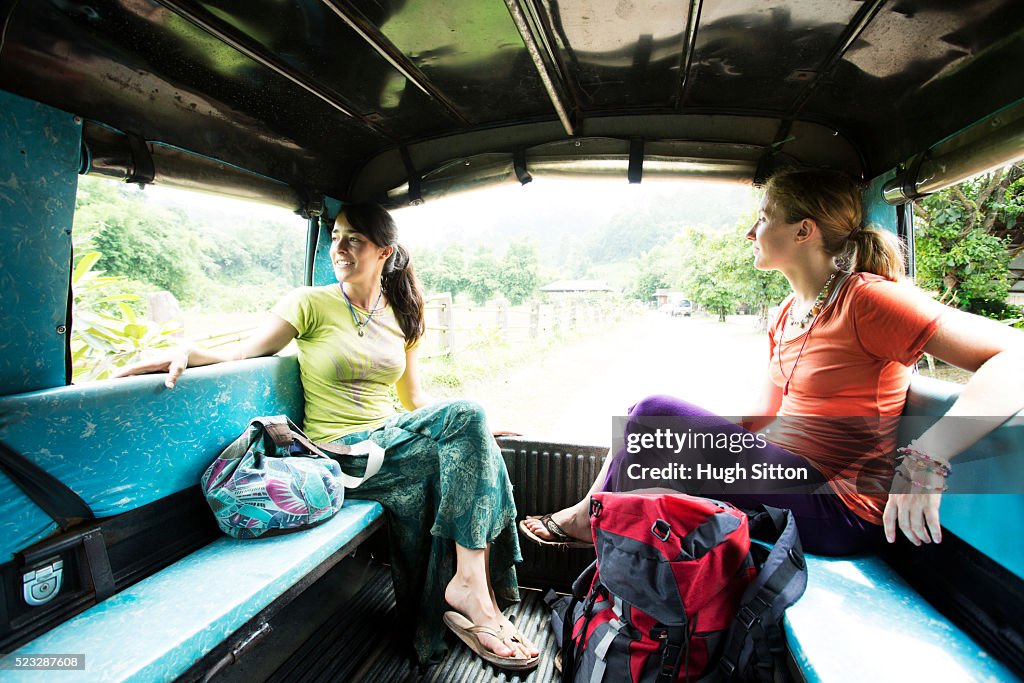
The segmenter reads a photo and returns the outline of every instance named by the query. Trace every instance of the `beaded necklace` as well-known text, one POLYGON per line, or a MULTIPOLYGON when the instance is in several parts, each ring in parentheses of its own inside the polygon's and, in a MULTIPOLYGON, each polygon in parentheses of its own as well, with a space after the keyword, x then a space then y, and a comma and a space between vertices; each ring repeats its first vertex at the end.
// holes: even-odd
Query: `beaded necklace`
POLYGON ((792 314, 792 303, 788 312, 788 319, 790 324, 798 324, 802 330, 809 321, 810 323, 790 372, 788 376, 785 372, 782 363, 782 346, 785 330, 785 326, 780 327, 778 349, 778 361, 780 373, 784 379, 783 395, 788 396, 791 381, 794 376, 803 351, 817 321, 817 316, 824 306, 829 294, 829 289, 838 274, 834 271, 827 280, 808 313, 799 321, 795 321, 792 314))
POLYGON ((355 310, 353 305, 344 289, 343 284, 339 282, 339 286, 348 306, 354 322, 357 328, 358 336, 364 337, 364 329, 378 310, 382 310, 378 307, 383 293, 383 288, 379 289, 378 297, 373 307, 370 311, 365 321, 361 321, 355 310))
POLYGON ((814 302, 806 314, 800 320, 796 320, 793 315, 793 308, 791 304, 788 314, 788 322, 792 325, 798 325, 802 329, 820 312, 828 296, 831 285, 837 276, 837 272, 833 271, 818 294, 814 302))

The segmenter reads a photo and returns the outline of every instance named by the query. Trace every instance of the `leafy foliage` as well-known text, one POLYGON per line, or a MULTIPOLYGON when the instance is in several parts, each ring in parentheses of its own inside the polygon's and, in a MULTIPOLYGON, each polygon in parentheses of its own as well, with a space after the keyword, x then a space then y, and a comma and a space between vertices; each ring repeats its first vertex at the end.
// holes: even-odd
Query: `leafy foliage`
POLYGON ((650 302, 656 294, 656 290, 670 287, 669 277, 665 271, 660 268, 653 269, 645 269, 639 272, 625 292, 627 298, 638 300, 645 303, 650 302))
POLYGON ((918 283, 924 288, 938 292, 941 300, 965 310, 999 319, 1020 315, 1020 311, 1005 303, 1009 288, 1008 267, 1013 255, 1007 239, 993 234, 999 227, 1015 224, 1024 206, 1024 165, 1019 164, 981 175, 955 186, 926 197, 915 206, 916 221, 915 232, 918 283))
POLYGON ((185 303, 197 304, 209 312, 265 310, 287 289, 301 282, 303 259, 302 230, 287 230, 273 221, 247 220, 243 233, 231 216, 220 216, 201 224, 182 209, 164 207, 144 195, 139 188, 106 180, 86 177, 80 179, 73 234, 76 258, 72 278, 75 306, 71 342, 74 380, 79 381, 107 378, 115 368, 137 361, 145 351, 173 345, 180 330, 178 323, 155 323, 146 319, 140 303, 146 294, 165 289, 185 303))
POLYGON ((748 221, 742 221, 731 229, 719 231, 704 231, 690 228, 668 244, 650 251, 641 258, 642 268, 626 295, 648 301, 656 288, 667 287, 681 289, 693 301, 704 308, 717 314, 721 320, 741 306, 758 311, 762 326, 766 326, 768 309, 782 300, 790 290, 782 274, 775 272, 762 272, 754 269, 750 243, 745 237, 748 221))
POLYGON ((150 284, 173 293, 177 298, 185 300, 191 297, 199 273, 195 254, 200 251, 195 235, 178 231, 182 218, 165 209, 145 204, 137 189, 108 182, 85 185, 80 193, 76 210, 74 230, 90 237, 97 250, 104 255, 104 267, 107 272, 150 284))
POLYGON ((511 243, 508 248, 499 268, 502 294, 515 306, 524 302, 534 293, 538 285, 538 255, 536 246, 529 241, 519 240, 511 243))
POLYGON ((171 323, 158 324, 140 319, 130 304, 139 300, 139 296, 123 290, 129 279, 122 276, 106 276, 93 269, 103 256, 98 251, 90 250, 78 255, 72 274, 72 287, 75 294, 75 316, 70 339, 74 381, 86 381, 106 378, 118 367, 137 361, 145 351, 174 345, 177 340, 173 337, 180 329, 178 325, 171 323))
POLYGON ((518 305, 533 295, 539 283, 539 260, 536 245, 531 241, 523 239, 511 242, 500 260, 488 246, 480 247, 470 260, 466 260, 462 246, 454 243, 448 245, 440 252, 423 250, 415 256, 416 269, 426 289, 431 292, 468 293, 475 303, 482 304, 500 293, 514 305, 518 305))

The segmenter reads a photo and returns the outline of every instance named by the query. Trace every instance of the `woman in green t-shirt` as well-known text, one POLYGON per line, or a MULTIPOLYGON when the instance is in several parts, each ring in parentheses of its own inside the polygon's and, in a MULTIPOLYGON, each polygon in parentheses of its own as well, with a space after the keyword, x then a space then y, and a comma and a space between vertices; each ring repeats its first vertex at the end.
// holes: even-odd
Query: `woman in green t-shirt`
MULTIPOLYGON (((530 669, 537 665, 538 651, 500 611, 497 600, 518 601, 518 588, 513 563, 521 559, 514 525, 516 515, 508 473, 480 406, 469 401, 433 402, 420 389, 416 351, 424 329, 424 300, 407 251, 398 243, 396 226, 390 215, 378 205, 358 204, 344 207, 333 227, 330 256, 338 282, 328 286, 298 288, 277 304, 259 329, 233 353, 225 356, 198 349, 181 349, 159 360, 126 368, 120 375, 167 371, 166 386, 171 389, 185 368, 241 359, 273 355, 295 339, 305 400, 304 430, 312 439, 349 444, 370 439, 387 450, 381 471, 347 496, 379 501, 388 511, 393 577, 401 623, 408 626, 421 664, 437 660, 444 651, 442 621, 484 659, 507 669, 530 669), (407 412, 396 413, 390 396, 392 384, 407 412)), ((365 455, 343 459, 343 468, 361 474, 365 455)))

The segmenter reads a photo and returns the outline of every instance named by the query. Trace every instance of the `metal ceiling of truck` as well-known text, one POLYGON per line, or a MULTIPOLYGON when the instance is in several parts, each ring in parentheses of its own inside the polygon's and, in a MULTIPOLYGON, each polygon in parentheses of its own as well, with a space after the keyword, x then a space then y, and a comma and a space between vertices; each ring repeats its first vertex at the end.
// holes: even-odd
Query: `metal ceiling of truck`
POLYGON ((648 158, 711 160, 728 171, 751 177, 786 163, 832 166, 873 178, 986 115, 1024 98, 1024 3, 1019 0, 647 0, 93 0, 0 0, 0 87, 151 141, 195 152, 275 178, 305 192, 324 192, 340 198, 372 197, 462 159, 526 149, 529 164, 571 141, 579 155, 623 157, 639 137, 648 158))

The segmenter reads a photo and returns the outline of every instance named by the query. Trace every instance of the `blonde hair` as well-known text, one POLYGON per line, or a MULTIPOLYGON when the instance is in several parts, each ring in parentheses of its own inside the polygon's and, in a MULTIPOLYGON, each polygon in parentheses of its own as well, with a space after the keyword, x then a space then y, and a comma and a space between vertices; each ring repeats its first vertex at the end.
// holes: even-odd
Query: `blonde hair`
POLYGON ((903 246, 893 233, 874 226, 865 226, 863 206, 860 188, 850 177, 841 172, 822 170, 807 170, 781 173, 771 177, 765 185, 766 207, 771 214, 781 217, 786 223, 794 223, 806 218, 814 219, 821 233, 825 251, 834 258, 840 266, 853 272, 866 272, 873 273, 894 281, 903 277, 905 270, 903 246))

